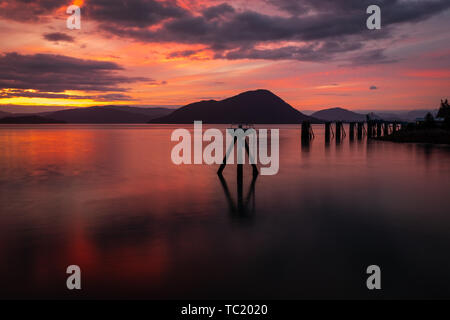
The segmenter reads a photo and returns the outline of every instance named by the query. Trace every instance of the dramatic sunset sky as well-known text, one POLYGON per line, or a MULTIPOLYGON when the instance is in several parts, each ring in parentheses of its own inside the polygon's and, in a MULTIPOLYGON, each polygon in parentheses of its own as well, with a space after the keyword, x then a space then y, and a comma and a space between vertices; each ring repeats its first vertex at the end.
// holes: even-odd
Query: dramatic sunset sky
POLYGON ((355 110, 391 110, 437 108, 441 98, 450 97, 450 0, 444 0, 219 0, 116 0, 0 0, 0 105, 81 106, 119 104, 149 106, 182 105, 203 99, 221 99, 248 90, 262 88, 271 90, 299 110, 315 110, 328 107, 343 107, 355 110), (366 7, 377 3, 382 9, 382 30, 366 29, 366 7), (66 29, 66 9, 71 4, 81 5, 81 30, 66 29))

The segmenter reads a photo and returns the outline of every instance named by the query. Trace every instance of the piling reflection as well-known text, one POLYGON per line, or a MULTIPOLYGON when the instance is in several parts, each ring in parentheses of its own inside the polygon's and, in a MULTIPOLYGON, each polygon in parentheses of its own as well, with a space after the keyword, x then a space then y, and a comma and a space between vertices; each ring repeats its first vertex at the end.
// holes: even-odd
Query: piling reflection
POLYGON ((230 212, 232 218, 244 219, 253 217, 255 212, 255 188, 256 182, 258 175, 252 175, 252 180, 245 198, 244 197, 244 182, 243 175, 238 172, 236 184, 237 194, 237 203, 234 201, 227 183, 225 179, 222 174, 218 174, 218 176, 228 203, 230 212))

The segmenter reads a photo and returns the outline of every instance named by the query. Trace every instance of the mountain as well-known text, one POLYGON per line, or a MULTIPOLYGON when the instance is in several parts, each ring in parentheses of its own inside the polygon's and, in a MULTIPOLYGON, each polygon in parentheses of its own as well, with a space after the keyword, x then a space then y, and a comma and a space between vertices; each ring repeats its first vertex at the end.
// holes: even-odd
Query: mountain
POLYGON ((175 110, 171 109, 159 107, 157 108, 143 108, 139 107, 121 106, 108 106, 108 108, 111 108, 117 110, 124 111, 136 114, 141 114, 146 116, 150 118, 148 119, 153 119, 165 116, 173 112, 175 110))
POLYGON ((7 104, 5 105, 0 105, 0 111, 5 112, 7 112, 13 114, 37 114, 45 112, 53 112, 61 110, 64 110, 73 108, 74 107, 62 106, 55 106, 27 105, 17 105, 7 104))
POLYGON ((407 112, 400 114, 400 117, 404 118, 406 120, 410 121, 414 121, 418 118, 425 118, 428 113, 430 113, 435 117, 437 116, 438 110, 436 109, 432 110, 415 110, 407 112))
POLYGON ((6 117, 10 116, 11 114, 7 112, 0 111, 0 119, 6 117))
POLYGON ((245 92, 227 99, 219 101, 213 100, 197 102, 185 106, 164 117, 158 118, 150 121, 150 123, 190 124, 196 121, 202 121, 209 124, 230 124, 234 123, 265 124, 297 124, 307 120, 318 124, 321 121, 305 115, 292 107, 280 98, 268 90, 258 90, 245 92))
POLYGON ((328 121, 335 121, 354 122, 365 121, 366 119, 366 115, 357 113, 341 108, 329 108, 331 109, 326 109, 313 113, 311 116, 321 120, 328 121))
POLYGON ((388 121, 394 121, 401 122, 407 120, 396 114, 390 113, 381 112, 379 113, 375 113, 376 117, 377 118, 381 120, 388 121))
POLYGON ((151 108, 144 108, 121 106, 103 106, 99 107, 95 107, 79 108, 39 114, 41 115, 52 118, 52 119, 64 121, 68 123, 87 124, 108 124, 131 123, 147 123, 149 120, 166 115, 174 111, 170 109, 158 108, 153 109, 151 108))
POLYGON ((361 113, 373 113, 378 116, 382 119, 388 121, 403 121, 414 122, 418 118, 424 118, 429 113, 436 117, 438 110, 436 109, 420 109, 416 110, 363 110, 359 111, 357 110, 354 112, 361 113))
POLYGON ((32 116, 18 116, 1 118, 0 120, 0 124, 52 124, 65 123, 64 121, 60 121, 35 115, 30 115, 32 116))

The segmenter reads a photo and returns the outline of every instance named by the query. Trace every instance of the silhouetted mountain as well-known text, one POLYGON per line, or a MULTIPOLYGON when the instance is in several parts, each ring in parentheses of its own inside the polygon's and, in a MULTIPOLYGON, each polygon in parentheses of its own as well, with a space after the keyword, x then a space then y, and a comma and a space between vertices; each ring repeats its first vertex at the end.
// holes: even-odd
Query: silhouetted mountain
POLYGON ((380 113, 375 113, 375 120, 393 121, 396 122, 394 121, 400 122, 405 121, 407 120, 398 115, 391 113, 386 113, 382 112, 380 113))
POLYGON ((168 115, 174 111, 173 109, 163 108, 142 108, 138 107, 122 106, 108 106, 106 107, 111 108, 117 110, 124 111, 136 114, 141 114, 146 116, 150 118, 148 119, 153 119, 161 117, 168 115))
POLYGON ((258 90, 245 92, 233 97, 220 101, 212 100, 193 103, 179 109, 167 116, 150 121, 150 123, 164 123, 189 124, 195 121, 203 121, 203 123, 216 124, 246 123, 253 124, 297 124, 307 120, 318 123, 320 121, 305 115, 292 107, 280 98, 271 92, 266 90, 258 90))
POLYGON ((150 108, 144 108, 121 106, 102 106, 100 107, 77 108, 41 114, 57 120, 61 120, 68 123, 89 124, 103 124, 136 123, 146 123, 150 120, 173 112, 173 110, 169 109, 158 108, 154 109, 150 108))
POLYGON ((424 109, 422 110, 418 110, 408 111, 401 114, 399 116, 404 119, 410 121, 414 121, 418 118, 425 118, 425 116, 429 113, 430 113, 435 117, 437 116, 438 110, 436 109, 428 110, 424 109))
POLYGON ((321 120, 328 121, 337 121, 352 122, 365 121, 366 119, 366 115, 357 113, 341 108, 329 108, 331 109, 326 109, 313 113, 311 116, 321 120))
POLYGON ((2 118, 10 116, 11 114, 6 112, 0 111, 0 118, 2 118))
POLYGON ((60 121, 35 115, 32 115, 28 116, 18 116, 1 118, 0 120, 0 124, 52 124, 65 123, 64 121, 60 121))
POLYGON ((424 118, 429 113, 436 117, 438 110, 436 109, 421 109, 417 110, 391 110, 385 111, 387 110, 356 111, 354 112, 361 113, 366 113, 370 112, 373 113, 380 118, 387 121, 403 121, 414 122, 418 118, 424 118))

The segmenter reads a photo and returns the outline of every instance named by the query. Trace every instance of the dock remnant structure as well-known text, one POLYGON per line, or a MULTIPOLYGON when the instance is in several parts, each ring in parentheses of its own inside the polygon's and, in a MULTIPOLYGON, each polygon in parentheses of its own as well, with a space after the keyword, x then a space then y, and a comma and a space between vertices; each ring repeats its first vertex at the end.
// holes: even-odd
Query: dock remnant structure
POLYGON ((361 140, 363 136, 364 128, 364 123, 362 122, 358 122, 357 125, 357 136, 358 140, 361 140))
POLYGON ((389 134, 389 126, 390 126, 389 124, 385 122, 383 125, 384 129, 384 133, 383 134, 384 136, 388 136, 389 134))
MULTIPOLYGON (((226 153, 222 163, 217 173, 220 176, 222 176, 224 170, 227 164, 228 158, 229 157, 231 152, 236 144, 238 140, 238 136, 234 136, 234 143, 230 145, 226 153)), ((242 180, 243 176, 243 164, 237 164, 237 177, 238 181, 242 180)), ((253 170, 253 175, 254 177, 258 176, 259 172, 257 167, 255 163, 251 163, 253 170)), ((245 141, 245 149, 248 156, 251 157, 250 153, 250 149, 247 141, 244 137, 245 141)), ((245 132, 251 128, 249 127, 245 127, 244 129, 243 125, 239 125, 238 128, 239 129, 243 130, 245 132)))
POLYGON ((325 140, 326 142, 330 142, 331 138, 332 134, 334 138, 334 132, 332 130, 332 123, 330 122, 326 122, 325 125, 325 140))
POLYGON ((309 121, 303 121, 301 127, 301 139, 303 144, 309 144, 312 139, 314 139, 314 133, 312 129, 311 124, 309 121))
MULTIPOLYGON (((336 138, 336 143, 340 143, 347 135, 345 129, 344 124, 348 124, 349 128, 349 140, 353 142, 356 134, 357 140, 362 140, 365 135, 369 139, 379 138, 383 136, 388 136, 397 132, 404 126, 406 125, 406 122, 395 122, 376 119, 376 120, 361 121, 357 122, 329 121, 324 122, 325 130, 325 143, 328 144, 332 138, 336 138), (335 127, 335 133, 333 130, 333 123, 335 127)), ((310 122, 306 121, 302 123, 301 137, 303 145, 307 146, 314 137, 314 133, 310 122)))
POLYGON ((381 137, 382 135, 382 124, 381 122, 377 122, 377 137, 381 137))
POLYGON ((367 136, 369 139, 373 138, 374 134, 374 122, 369 120, 367 123, 367 136))
POLYGON ((354 139, 355 135, 355 122, 350 122, 349 125, 349 139, 352 140, 354 139))
POLYGON ((340 122, 336 122, 336 141, 338 144, 341 140, 342 139, 346 137, 346 133, 344 127, 343 128, 343 123, 339 121, 340 122))

